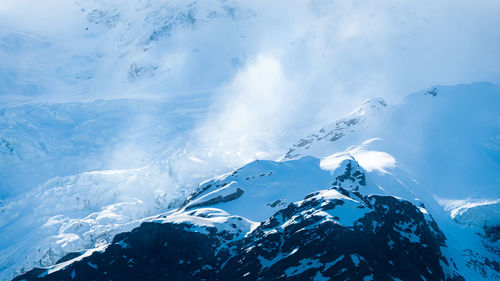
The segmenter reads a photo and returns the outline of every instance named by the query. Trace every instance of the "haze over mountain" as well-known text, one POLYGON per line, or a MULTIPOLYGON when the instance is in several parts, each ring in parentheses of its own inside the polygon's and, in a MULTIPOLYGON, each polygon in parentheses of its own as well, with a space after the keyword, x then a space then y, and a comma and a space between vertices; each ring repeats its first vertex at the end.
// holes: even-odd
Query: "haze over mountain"
MULTIPOLYGON (((494 0, 455 3, 428 1, 410 3, 357 1, 347 3, 336 1, 165 1, 44 1, 22 0, 0 3, 0 280, 8 280, 39 266, 24 277, 66 278, 87 276, 86 264, 114 260, 121 250, 116 235, 135 241, 151 228, 199 239, 201 249, 210 238, 222 241, 219 249, 237 247, 250 251, 274 251, 273 262, 292 252, 281 252, 268 240, 269 223, 280 216, 281 241, 295 241, 301 228, 281 233, 296 217, 302 219, 309 238, 329 230, 315 227, 317 221, 332 223, 369 246, 372 238, 385 245, 397 238, 404 242, 383 255, 403 254, 417 238, 424 241, 416 251, 421 259, 413 270, 428 280, 462 278, 475 280, 499 278, 498 238, 500 186, 500 67, 500 4, 494 0), (380 232, 366 233, 367 224, 385 221, 381 206, 389 206, 392 221, 380 232), (351 168, 367 177, 364 184, 339 179, 351 168), (254 239, 268 245, 260 250, 251 250, 254 239), (205 238, 199 225, 215 227, 205 238), (103 252, 82 262, 78 261, 95 251, 103 252), (219 187, 210 189, 204 181, 213 178, 211 184, 219 187), (270 190, 268 195, 259 194, 258 187, 270 190), (333 204, 342 208, 323 209, 333 204), (410 220, 420 226, 405 225, 410 220)), ((244 252, 217 256, 229 266, 224 270, 217 260, 202 278, 268 278, 329 278, 343 270, 348 277, 410 278, 403 272, 373 266, 390 260, 365 254, 360 246, 316 260, 317 251, 299 252, 301 259, 284 260, 278 268, 244 252), (251 265, 246 272, 233 271, 243 260, 251 265), (340 255, 349 259, 334 266, 340 255)), ((130 243, 134 256, 153 259, 150 271, 164 263, 140 244, 130 243)), ((310 249, 334 249, 346 241, 337 237, 331 245, 315 239, 310 249)), ((173 267, 163 274, 179 273, 188 276, 196 269, 173 267)), ((120 262, 112 270, 116 274, 129 265, 120 262)), ((218 255, 206 247, 205 258, 218 255)), ((170 263, 178 257, 166 252, 170 263)))
POLYGON ((391 105, 380 99, 371 99, 347 116, 337 120, 293 145, 280 161, 258 160, 232 172, 202 183, 195 189, 189 187, 184 191, 193 193, 183 202, 186 194, 158 193, 157 185, 146 178, 161 179, 157 170, 162 164, 127 173, 116 171, 88 173, 55 181, 8 205, 11 213, 18 214, 28 206, 39 206, 35 212, 26 211, 4 233, 16 233, 26 220, 38 223, 38 236, 22 237, 11 247, 12 257, 19 257, 19 249, 27 249, 27 268, 37 263, 52 266, 31 271, 17 279, 76 280, 113 278, 128 279, 146 278, 258 279, 295 278, 299 279, 350 278, 417 280, 488 280, 499 278, 498 248, 499 202, 499 125, 500 87, 486 83, 449 87, 437 87, 410 95, 402 105, 391 105), (416 267, 398 271, 394 256, 416 267), (448 120, 460 121, 461 126, 442 126, 448 120), (350 237, 356 237, 357 245, 343 246, 350 237), (137 227, 142 221, 141 227, 113 238, 114 234, 137 227), (177 239, 178 234, 197 241, 192 243, 177 239), (279 239, 288 249, 277 248, 275 239, 279 239), (308 242, 306 248, 294 243, 297 239, 308 242), (237 264, 246 266, 236 273, 232 272, 237 264), (416 119, 415 109, 426 117, 416 119), (389 268, 375 266, 382 263, 391 264, 389 268), (99 247, 83 253, 79 249, 99 247), (256 246, 263 248, 250 255, 256 246), (67 252, 73 253, 58 261, 67 252), (54 209, 58 201, 63 203, 54 209))

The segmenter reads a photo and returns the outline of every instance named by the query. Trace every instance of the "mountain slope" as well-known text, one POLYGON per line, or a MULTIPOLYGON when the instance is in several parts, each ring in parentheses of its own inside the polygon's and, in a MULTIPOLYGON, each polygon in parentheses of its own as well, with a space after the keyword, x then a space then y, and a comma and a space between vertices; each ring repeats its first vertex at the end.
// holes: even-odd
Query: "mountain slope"
MULTIPOLYGON (((420 266, 407 270, 419 272, 412 280, 419 280, 420 276, 434 280, 452 279, 461 276, 467 280, 494 280, 500 278, 497 199, 500 195, 495 187, 498 181, 499 153, 498 149, 500 94, 498 87, 490 84, 478 84, 438 87, 411 95, 401 104, 389 105, 379 99, 372 99, 348 116, 336 121, 294 145, 280 161, 255 161, 233 172, 202 183, 179 208, 149 221, 130 233, 119 234, 107 251, 103 248, 71 254, 56 265, 49 266, 62 256, 63 250, 41 269, 30 271, 23 277, 54 279, 75 274, 75 278, 89 274, 102 279, 103 270, 92 271, 95 264, 108 269, 118 276, 122 270, 132 276, 159 267, 165 267, 164 258, 175 263, 160 274, 197 274, 204 278, 219 276, 217 270, 224 260, 234 278, 273 276, 277 278, 288 272, 289 277, 299 278, 341 275, 342 270, 360 278, 374 274, 382 279, 403 274, 396 269, 403 267, 385 268, 386 273, 365 258, 371 257, 376 263, 390 264, 387 258, 370 256, 365 251, 373 244, 362 244, 345 250, 343 257, 354 263, 353 253, 364 256, 369 267, 359 272, 346 261, 333 271, 323 265, 340 257, 333 254, 318 260, 316 250, 326 247, 331 250, 349 242, 335 236, 327 238, 336 243, 325 245, 322 239, 312 239, 318 235, 334 235, 318 226, 334 222, 330 228, 342 227, 338 232, 361 238, 359 242, 378 240, 382 248, 377 250, 390 256, 401 255, 402 260, 409 258, 404 251, 416 247, 419 257, 431 256, 433 260, 428 260, 430 272, 424 273, 420 266), (163 244, 149 244, 146 233, 152 229, 161 233, 173 231, 176 237, 192 235, 204 252, 204 259, 213 261, 203 272, 189 267, 187 261, 194 264, 193 247, 175 252, 186 257, 178 260, 167 248, 163 254, 148 252, 151 247, 163 249, 163 244), (301 252, 301 260, 288 259, 277 243, 296 244, 304 239, 303 231, 314 243, 312 252, 301 252), (128 272, 130 258, 125 261, 118 258, 122 254, 152 261, 150 265, 142 264, 145 271, 135 268, 135 272, 128 272), (143 241, 131 243, 132 252, 123 254, 124 238, 143 241), (272 263, 246 254, 251 252, 267 253, 272 263), (372 226, 388 224, 381 232, 367 231, 370 222, 372 226), (238 271, 238 259, 251 265, 246 272, 238 271), (404 242, 395 253, 390 246, 395 240, 404 242), (389 216, 385 216, 373 198, 387 207, 389 216), (425 245, 438 245, 428 253, 420 243, 426 239, 425 245), (255 239, 270 244, 264 248, 258 245, 250 246, 255 239), (266 228, 265 221, 277 221, 277 227, 266 228), (331 209, 323 209, 337 200, 343 201, 331 209), (116 260, 116 268, 101 262, 116 260), (227 254, 214 261, 214 256, 227 250, 227 254), (296 229, 287 227, 303 223, 303 227, 296 229), (218 244, 204 244, 203 239, 218 244), (416 229, 410 219, 419 223, 416 229), (435 236, 423 235, 431 231, 435 236), (287 211, 291 214, 282 220, 287 211), (238 247, 246 250, 238 253, 238 247)), ((111 236, 121 230, 131 229, 157 210, 154 195, 145 193, 139 196, 148 212, 139 215, 133 224, 120 224, 102 240, 104 244, 111 241, 111 236)), ((166 209, 173 198, 182 198, 171 194, 162 201, 166 209)), ((65 251, 76 251, 75 247, 67 247, 65 251)), ((131 181, 130 186, 143 183, 131 181)))
POLYGON ((131 232, 117 235, 107 249, 82 258, 74 258, 72 262, 63 262, 48 269, 36 269, 15 279, 72 280, 105 279, 135 280, 139 278, 189 280, 260 280, 279 279, 294 280, 341 278, 346 277, 365 280, 462 280, 453 267, 453 261, 444 256, 440 248, 446 247, 445 238, 434 221, 423 207, 417 207, 408 201, 385 195, 363 195, 372 183, 366 179, 365 172, 354 159, 340 159, 340 165, 332 170, 320 168, 320 159, 307 157, 298 160, 283 162, 262 161, 251 163, 226 176, 202 184, 180 209, 143 224, 131 232), (278 179, 290 179, 273 181, 271 177, 278 179), (249 215, 250 220, 240 215, 249 215), (317 169, 316 175, 311 169, 317 169))
POLYGON ((497 187, 500 183, 500 145, 499 141, 500 131, 500 124, 498 120, 500 116, 500 88, 496 85, 485 83, 474 83, 474 84, 450 86, 439 86, 410 95, 400 104, 385 106, 383 101, 374 99, 370 100, 358 110, 347 117, 338 120, 292 146, 284 159, 294 159, 307 155, 324 157, 336 152, 347 150, 350 146, 362 143, 369 139, 378 138, 379 142, 373 143, 372 148, 389 153, 407 168, 416 177, 429 188, 429 192, 446 199, 462 199, 467 197, 484 196, 495 199, 500 197, 500 191, 497 187), (448 198, 452 194, 457 198, 448 198), (465 176, 472 173, 476 176, 465 176), (343 124, 353 124, 348 126, 343 124))
MULTIPOLYGON (((301 141, 290 148, 284 159, 293 159, 306 155, 325 156, 336 151, 347 149, 356 154, 356 148, 349 147, 370 138, 377 139, 366 144, 366 149, 383 151, 397 159, 396 168, 402 168, 410 175, 411 181, 419 183, 408 186, 412 194, 422 200, 436 219, 458 254, 457 259, 462 259, 463 271, 481 272, 483 278, 499 279, 500 262, 498 241, 494 238, 497 232, 499 216, 495 203, 500 197, 500 172, 500 148, 498 140, 500 133, 500 87, 487 83, 475 83, 470 85, 438 86, 410 95, 402 103, 387 107, 380 107, 381 103, 370 100, 359 110, 327 126, 306 139, 312 140, 302 147, 301 141), (351 119, 357 121, 347 128, 338 125, 348 123, 351 119), (340 137, 334 138, 323 137, 336 134, 340 137)), ((402 174, 390 167, 386 171, 397 177, 402 174)))

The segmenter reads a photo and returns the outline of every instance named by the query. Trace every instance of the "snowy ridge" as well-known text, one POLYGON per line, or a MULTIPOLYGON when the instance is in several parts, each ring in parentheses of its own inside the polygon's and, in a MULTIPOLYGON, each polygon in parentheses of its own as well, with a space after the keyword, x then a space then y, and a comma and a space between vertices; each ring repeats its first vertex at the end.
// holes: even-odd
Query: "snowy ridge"
MULTIPOLYGON (((189 210, 198 206, 203 207, 207 206, 220 208, 231 214, 241 216, 254 221, 261 221, 270 216, 279 209, 291 203, 302 199, 305 194, 320 190, 327 186, 341 186, 346 189, 367 194, 378 194, 385 195, 389 194, 384 189, 390 190, 399 196, 418 201, 413 195, 406 197, 407 193, 405 184, 391 182, 389 187, 383 180, 391 175, 381 171, 385 166, 385 162, 373 163, 363 162, 368 166, 377 168, 367 172, 356 159, 347 152, 332 155, 322 159, 308 156, 297 160, 277 162, 266 160, 258 160, 228 174, 203 183, 199 187, 186 201, 180 210, 189 210), (380 180, 380 184, 372 181, 367 182, 367 178, 380 180), (330 165, 333 161, 337 165, 330 165)), ((363 150, 366 154, 372 152, 363 150)))
MULTIPOLYGON (((369 249, 348 243, 344 240, 353 235, 364 236, 358 243, 369 243, 371 235, 385 241, 376 243, 392 251, 400 251, 398 247, 408 247, 434 261, 425 263, 427 270, 415 269, 428 279, 462 280, 452 267, 441 265, 439 259, 449 265, 450 261, 443 256, 440 249, 445 246, 444 236, 423 207, 417 207, 408 201, 385 195, 366 195, 373 183, 367 179, 371 172, 364 171, 354 158, 342 158, 334 169, 322 169, 321 160, 313 157, 305 157, 300 159, 282 162, 264 161, 255 161, 231 173, 201 184, 179 209, 150 220, 131 232, 117 235, 110 246, 103 253, 64 265, 59 271, 38 278, 49 280, 70 276, 76 280, 93 276, 99 280, 101 272, 110 272, 114 278, 133 278, 134 273, 128 277, 118 273, 142 260, 150 260, 149 265, 142 264, 138 272, 143 272, 144 267, 153 266, 162 259, 177 259, 166 268, 148 276, 152 278, 167 277, 174 273, 204 278, 253 280, 257 278, 275 278, 284 272, 287 278, 309 279, 312 275, 331 276, 371 276, 381 278, 389 276, 404 278, 405 271, 376 269, 377 259, 361 249, 369 249), (314 271, 301 269, 293 264, 305 262, 309 264, 308 260, 318 264, 314 271), (193 245, 189 246, 177 238, 168 238, 179 232, 193 241, 193 245), (164 254, 160 260, 147 250, 152 247, 159 247, 164 254), (297 239, 311 244, 305 250, 299 245, 287 242, 297 239), (339 246, 344 254, 351 253, 352 257, 338 262, 339 246), (180 272, 167 269, 181 263, 184 269, 180 272), (190 254, 194 249, 202 255, 208 255, 198 259, 190 254), (139 238, 145 235, 158 235, 162 235, 152 240, 139 238), (387 216, 395 219, 390 224, 384 220, 387 216), (333 233, 345 233, 340 236, 330 237, 333 233), (281 247, 274 242, 279 236, 281 247), (231 196, 239 190, 244 190, 237 196, 231 196), (175 248, 176 254, 175 258, 171 253, 175 248), (364 268, 361 272, 354 268, 364 268)), ((37 279, 38 268, 18 278, 37 279)), ((413 261, 418 264, 422 263, 420 257, 413 261)))
POLYGON ((143 0, 126 3, 118 0, 72 0, 38 3, 22 0, 0 4, 0 243, 0 280, 228 280, 500 280, 500 86, 484 82, 451 86, 435 85, 395 102, 398 92, 440 81, 447 83, 496 79, 499 36, 493 27, 499 23, 492 3, 470 4, 461 2, 450 14, 442 3, 408 5, 317 1, 282 2, 217 0, 143 0), (322 116, 337 118, 340 106, 352 103, 338 97, 357 98, 382 95, 386 99, 372 98, 343 118, 337 119, 311 134, 303 134, 322 116), (450 40, 439 40, 444 32, 450 40))
POLYGON ((54 178, 31 191, 18 196, 1 201, 0 208, 0 235, 1 239, 0 264, 0 279, 10 279, 23 272, 37 266, 49 266, 70 252, 75 252, 109 243, 117 233, 128 231, 136 227, 146 218, 179 206, 191 191, 194 183, 213 173, 203 165, 194 165, 186 154, 173 154, 166 160, 160 160, 142 168, 121 170, 110 170, 87 172, 72 176, 54 178))
POLYGON ((450 211, 451 218, 461 224, 479 227, 490 226, 488 227, 500 225, 500 199, 491 201, 485 200, 440 200, 439 203, 443 205, 443 207, 450 211))
POLYGON ((1 274, 18 274, 35 266, 47 266, 53 264, 68 253, 90 248, 109 243, 115 234, 137 227, 144 218, 175 205, 175 199, 179 201, 186 196, 181 189, 169 189, 171 179, 155 166, 143 169, 115 171, 93 172, 52 180, 33 191, 18 197, 5 201, 1 208, 2 216, 0 222, 3 240, 1 265, 4 269, 1 274), (22 233, 28 230, 28 236, 22 233), (141 189, 135 188, 142 185, 141 189))
MULTIPOLYGON (((408 96, 402 104, 390 105, 385 108, 384 114, 373 115, 369 128, 360 128, 357 121, 351 122, 357 125, 349 127, 343 127, 336 124, 347 124, 349 120, 358 120, 350 116, 339 120, 319 131, 328 135, 335 135, 335 128, 339 128, 339 138, 328 140, 314 135, 292 146, 284 158, 295 158, 304 155, 312 155, 323 157, 327 154, 347 149, 363 167, 363 157, 356 157, 356 151, 363 150, 383 152, 368 159, 387 163, 382 173, 374 174, 378 181, 391 178, 405 186, 407 192, 404 194, 397 190, 385 190, 390 184, 382 185, 386 192, 406 198, 416 197, 429 208, 449 240, 447 255, 453 257, 457 266, 467 280, 492 279, 499 279, 500 263, 498 238, 499 226, 498 199, 500 195, 497 187, 500 182, 500 157, 497 140, 500 132, 500 124, 496 121, 500 116, 500 91, 498 86, 486 83, 475 84, 446 87, 437 86, 408 96), (356 143, 364 143, 360 146, 348 147, 356 143), (342 139, 349 139, 348 144, 343 143, 342 139), (468 200, 471 194, 477 200, 468 200), (449 200, 450 193, 457 197, 449 200), (418 117, 411 112, 419 112, 418 117)), ((364 112, 362 107, 358 112, 364 112)))
POLYGON ((332 146, 331 142, 336 142, 338 148, 345 149, 353 143, 351 135, 355 132, 361 133, 374 125, 372 122, 379 119, 379 115, 383 113, 387 104, 383 99, 377 98, 373 98, 366 101, 362 106, 345 117, 341 118, 322 128, 317 132, 302 139, 291 147, 283 158, 284 160, 297 159, 303 156, 310 155, 321 157, 327 156, 332 146))
POLYGON ((499 122, 500 90, 498 86, 486 82, 464 85, 431 87, 435 90, 435 95, 426 94, 429 90, 424 90, 408 96, 402 103, 384 106, 370 107, 371 101, 351 115, 342 118, 319 130, 322 134, 317 133, 305 138, 307 144, 301 147, 296 144, 289 149, 289 156, 284 155, 284 159, 309 155, 323 157, 358 146, 370 140, 377 140, 365 144, 372 151, 381 151, 390 155, 423 185, 428 186, 426 193, 445 199, 483 198, 494 201, 500 197, 497 187, 500 182, 500 176, 497 172, 500 168, 500 151, 498 147, 498 137, 500 133, 500 126, 499 122), (337 124, 348 124, 350 120, 362 120, 350 127, 340 128, 342 137, 333 141, 323 138, 326 135, 334 135, 337 124), (366 118, 360 117, 356 112, 372 112, 366 118), (446 198, 452 193, 458 198, 446 198), (473 177, 463 176, 467 174, 477 174, 473 177))
MULTIPOLYGON (((499 126, 496 122, 500 103, 498 86, 482 83, 449 87, 436 87, 436 95, 428 95, 426 90, 409 96, 402 105, 384 105, 377 100, 371 101, 348 117, 338 120, 332 124, 347 124, 347 120, 358 118, 355 125, 347 127, 332 125, 332 129, 339 128, 344 135, 334 141, 312 137, 307 149, 293 146, 299 152, 313 155, 302 157, 298 155, 278 162, 265 160, 254 161, 233 172, 203 182, 183 203, 178 202, 179 209, 151 219, 131 232, 117 235, 111 242, 111 247, 100 256, 109 262, 116 259, 115 250, 129 251, 127 255, 145 255, 156 263, 159 259, 150 257, 139 238, 151 230, 159 235, 167 231, 195 239, 197 247, 208 247, 205 258, 212 257, 210 267, 193 273, 190 268, 196 264, 200 268, 206 266, 195 262, 188 252, 184 258, 166 254, 173 264, 183 263, 185 273, 213 278, 221 272, 213 269, 223 266, 210 255, 219 253, 227 266, 240 275, 232 277, 255 279, 259 272, 272 275, 285 272, 294 278, 309 278, 313 272, 305 270, 305 265, 315 264, 317 276, 331 276, 345 269, 346 274, 354 274, 345 263, 363 267, 371 258, 366 254, 360 255, 360 249, 346 251, 342 258, 329 256, 327 260, 314 258, 310 253, 301 253, 301 259, 288 263, 287 257, 302 250, 291 248, 286 252, 274 251, 277 239, 284 243, 305 229, 310 237, 301 237, 300 240, 314 238, 326 223, 330 227, 341 227, 342 231, 354 231, 365 239, 372 233, 393 238, 377 242, 386 246, 380 250, 402 251, 397 242, 404 241, 403 249, 417 247, 419 251, 433 244, 432 253, 424 254, 436 257, 437 263, 433 268, 423 269, 431 280, 457 280, 461 276, 468 280, 489 280, 498 278, 498 227, 496 223, 496 200, 500 195, 494 187, 497 181, 498 151, 495 145, 499 126), (458 197, 471 193, 469 187, 473 182, 474 192, 487 198, 481 201, 489 204, 457 205, 446 210, 442 207, 443 195, 454 194, 458 197), (247 237, 269 242, 264 248, 254 249, 255 240, 248 240, 246 254, 238 252, 247 237), (388 214, 399 218, 390 228, 382 227, 378 233, 379 225, 385 225, 388 214), (245 272, 234 270, 246 258, 251 267, 245 272), (460 126, 443 126, 451 120, 460 120, 460 126), (465 177, 463 171, 479 175, 473 179, 465 177), (457 166, 457 159, 475 165, 457 166), (416 121, 412 110, 424 112, 416 121), (275 254, 262 259, 262 253, 270 251, 275 254), (478 112, 479 116, 462 114, 469 111, 478 112), (301 226, 290 233, 282 230, 295 227, 301 226), (134 242, 121 241, 129 235, 134 242), (330 271, 324 264, 331 264, 334 271, 330 271), (267 231, 265 220, 273 226, 267 231), (411 218, 401 218, 410 212, 411 218), (475 150, 484 151, 479 157, 475 150), (332 209, 323 209, 332 205, 337 206, 332 209), (369 106, 376 101, 379 106, 369 106)), ((93 267, 83 262, 76 262, 45 278, 49 280, 72 275, 70 269, 78 268, 87 274, 95 274, 93 267)), ((152 210, 156 198, 145 189, 143 194, 139 191, 127 191, 142 201, 147 210, 135 226, 147 216, 162 208, 152 210)), ((182 195, 169 194, 162 205, 167 209, 172 198, 182 199, 182 195)), ((119 275, 126 260, 118 262, 113 272, 119 275)), ((381 273, 365 271, 361 277, 376 276, 381 273)), ((171 249, 167 246, 160 246, 168 254, 171 249)), ((315 240, 320 249, 324 240, 315 240)), ((398 273, 392 272, 391 278, 406 279, 397 277, 398 273)), ((175 247, 191 247, 188 242, 175 247)), ((395 260, 384 260, 383 264, 392 264, 395 260)), ((172 267, 161 273, 168 275, 172 267)), ((129 204, 141 204, 132 199, 129 204)), ((107 217, 96 214, 91 218, 107 217)), ((94 259, 92 265, 100 264, 94 259)), ((189 154, 182 157, 189 159, 189 154)))
POLYGON ((0 280, 7 280, 33 267, 51 265, 68 253, 94 247, 111 242, 115 234, 133 229, 145 218, 178 206, 201 180, 230 169, 225 161, 219 161, 214 151, 196 150, 184 141, 183 146, 175 145, 184 139, 180 136, 191 127, 195 117, 202 112, 205 100, 201 98, 195 101, 188 99, 184 101, 179 99, 175 101, 138 99, 103 100, 91 102, 80 102, 49 104, 27 104, 0 109, 0 138, 5 141, 0 144, 0 183, 1 189, 0 214, 0 280), (187 112, 177 110, 179 103, 188 103, 192 110, 187 112))

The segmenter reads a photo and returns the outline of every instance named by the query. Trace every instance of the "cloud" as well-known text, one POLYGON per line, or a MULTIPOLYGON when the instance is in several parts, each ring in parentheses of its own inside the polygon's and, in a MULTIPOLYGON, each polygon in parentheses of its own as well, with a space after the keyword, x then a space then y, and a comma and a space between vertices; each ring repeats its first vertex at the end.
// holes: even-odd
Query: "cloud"
POLYGON ((500 2, 491 0, 467 1, 351 1, 308 0, 296 1, 143 1, 127 5, 115 0, 100 1, 22 0, 0 4, 0 58, 3 62, 0 95, 31 93, 32 99, 44 97, 51 102, 56 94, 66 100, 135 97, 182 101, 178 110, 188 115, 195 111, 198 126, 191 128, 193 137, 204 149, 224 150, 241 158, 270 157, 293 142, 292 138, 301 135, 351 111, 368 97, 382 97, 390 103, 397 102, 407 94, 435 84, 453 84, 480 81, 499 82, 500 60, 500 2), (44 48, 31 48, 36 44, 29 40, 13 47, 5 43, 20 34, 48 43, 44 48), (200 107, 209 108, 200 115, 200 107))
POLYGON ((213 153, 225 155, 229 158, 244 162, 261 157, 276 157, 273 153, 276 149, 276 139, 280 134, 275 131, 288 127, 290 119, 288 116, 294 114, 295 109, 294 100, 289 98, 293 90, 293 86, 284 75, 281 63, 278 58, 264 54, 259 54, 247 63, 245 67, 239 71, 231 82, 217 90, 217 99, 206 119, 200 123, 196 132, 196 139, 200 140, 200 146, 213 149, 213 153))
POLYGON ((250 4, 258 18, 241 27, 248 40, 245 49, 247 59, 226 90, 232 94, 215 95, 217 104, 224 104, 221 116, 209 121, 220 135, 223 143, 228 141, 239 142, 242 147, 263 147, 258 134, 273 132, 264 138, 270 143, 281 143, 270 147, 287 147, 285 135, 300 131, 305 133, 347 113, 370 97, 381 97, 392 103, 397 102, 407 94, 437 84, 454 84, 485 80, 498 83, 500 44, 500 30, 491 27, 499 25, 500 20, 496 15, 500 10, 500 4, 493 1, 482 1, 475 3, 460 2, 452 4, 448 1, 425 1, 415 2, 385 1, 308 1, 297 3, 282 3, 269 5, 250 4), (280 64, 279 76, 260 69, 266 68, 262 54, 280 64), (277 87, 270 91, 265 87, 271 83, 277 87), (277 113, 279 121, 270 112, 277 113))

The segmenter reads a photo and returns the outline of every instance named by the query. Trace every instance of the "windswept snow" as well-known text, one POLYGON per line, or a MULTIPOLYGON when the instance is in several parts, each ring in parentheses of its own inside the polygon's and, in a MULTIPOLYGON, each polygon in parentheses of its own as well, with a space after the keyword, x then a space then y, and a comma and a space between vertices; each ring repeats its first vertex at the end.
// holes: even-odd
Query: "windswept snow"
POLYGON ((494 200, 477 200, 472 199, 460 200, 454 200, 438 199, 438 201, 445 209, 450 211, 450 216, 456 221, 462 224, 476 226, 476 227, 491 226, 495 226, 500 225, 500 199, 494 200))
POLYGON ((216 228, 218 232, 226 231, 235 235, 235 239, 243 237, 257 227, 259 223, 251 221, 246 218, 241 217, 228 214, 226 211, 214 208, 203 208, 185 212, 175 212, 162 217, 149 220, 158 223, 166 223, 185 224, 189 225, 189 231, 204 233, 208 234, 207 227, 211 227, 216 228))
POLYGON ((334 154, 330 156, 326 157, 321 161, 320 166, 324 169, 329 170, 333 170, 337 169, 342 161, 351 157, 355 159, 359 164, 362 167, 368 172, 372 172, 373 170, 377 170, 381 172, 388 172, 384 169, 389 168, 394 168, 396 164, 395 158, 386 152, 378 151, 367 150, 366 147, 370 144, 376 141, 381 140, 375 138, 364 142, 359 146, 355 146, 344 152, 334 154))

